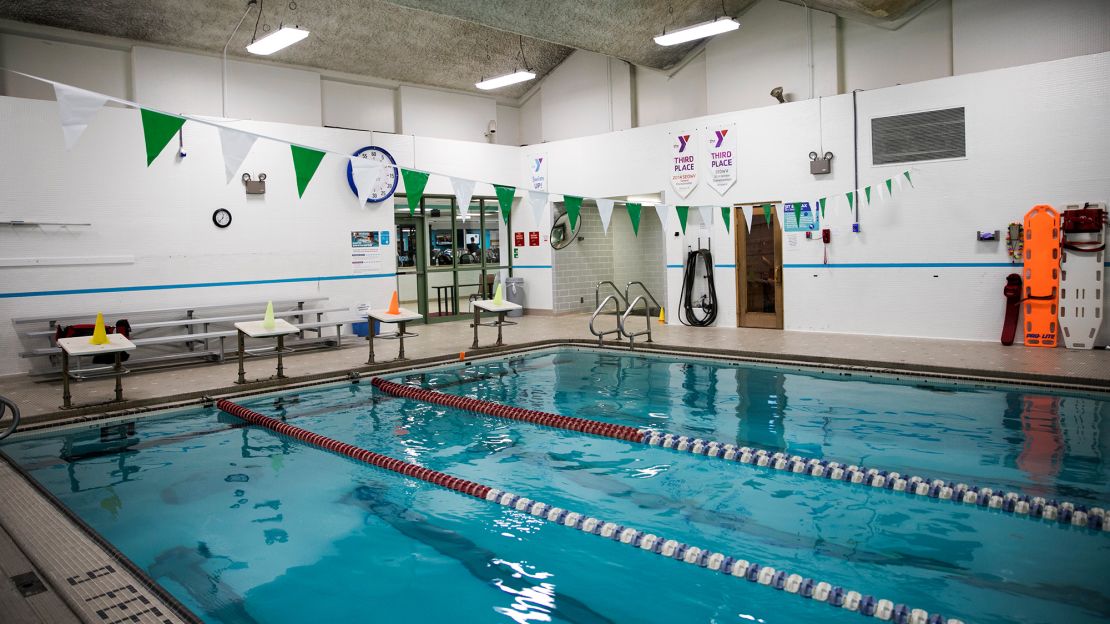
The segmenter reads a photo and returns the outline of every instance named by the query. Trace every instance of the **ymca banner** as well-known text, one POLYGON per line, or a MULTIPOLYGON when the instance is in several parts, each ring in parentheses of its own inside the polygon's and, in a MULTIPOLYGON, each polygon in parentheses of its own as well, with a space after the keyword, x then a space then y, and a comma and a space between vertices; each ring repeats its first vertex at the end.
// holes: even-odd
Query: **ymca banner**
POLYGON ((696 146, 697 138, 696 132, 681 132, 671 134, 670 139, 672 143, 670 155, 671 159, 671 186, 679 196, 685 198, 697 184, 697 150, 696 146))
POLYGON ((530 179, 530 190, 535 191, 548 191, 547 170, 547 161, 546 154, 532 154, 528 160, 530 169, 529 173, 530 179))
POLYGON ((725 124, 716 126, 708 126, 705 139, 709 181, 710 186, 722 195, 735 183, 737 176, 735 160, 737 140, 735 130, 735 124, 725 124))

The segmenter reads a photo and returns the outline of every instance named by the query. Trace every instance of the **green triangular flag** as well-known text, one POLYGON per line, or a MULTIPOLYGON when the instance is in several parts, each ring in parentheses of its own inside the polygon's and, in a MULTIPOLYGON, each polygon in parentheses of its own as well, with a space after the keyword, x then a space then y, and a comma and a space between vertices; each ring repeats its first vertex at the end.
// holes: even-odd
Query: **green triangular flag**
POLYGON ((497 185, 493 185, 497 196, 504 222, 508 225, 511 212, 513 199, 516 191, 515 187, 497 185))
POLYGON ((871 186, 867 186, 866 188, 865 186, 865 195, 867 203, 870 204, 871 188, 871 186))
POLYGON ((794 205, 794 211, 796 223, 796 227, 800 230, 800 226, 801 212, 802 212, 800 203, 794 205))
POLYGON ((854 208, 854 203, 855 191, 851 191, 853 192, 846 193, 847 197, 850 209, 850 210, 854 208))
POLYGON ((146 109, 140 109, 145 141, 148 167, 181 128, 185 122, 184 118, 146 109))
POLYGON ((676 210, 679 218, 682 232, 685 233, 687 224, 689 210, 689 206, 676 206, 676 210))
POLYGON ((583 198, 574 196, 564 195, 564 204, 569 219, 571 232, 575 230, 578 219, 583 198))
POLYGON ((888 191, 888 195, 892 197, 892 179, 887 179, 885 182, 888 191))
POLYGON ((401 168, 402 178, 404 182, 407 202, 411 215, 415 213, 415 209, 419 206, 429 177, 429 173, 401 168))
POLYGON ((299 197, 303 197, 304 192, 319 166, 324 156, 324 152, 291 144, 290 146, 294 165, 299 197))
POLYGON ((761 206, 765 221, 767 226, 770 227, 772 222, 772 208, 773 208, 771 204, 764 204, 761 206))
POLYGON ((640 220, 640 215, 642 206, 638 203, 627 203, 626 207, 634 230, 634 234, 638 236, 638 228, 640 220))
POLYGON ((731 214, 731 207, 727 206, 723 206, 721 209, 722 218, 726 229, 726 233, 730 232, 731 214))
POLYGON ((912 187, 914 186, 912 180, 911 175, 909 170, 908 170, 903 173, 903 174, 912 187))
POLYGON ((821 219, 823 220, 825 216, 825 210, 827 198, 823 197, 819 199, 819 203, 821 219))

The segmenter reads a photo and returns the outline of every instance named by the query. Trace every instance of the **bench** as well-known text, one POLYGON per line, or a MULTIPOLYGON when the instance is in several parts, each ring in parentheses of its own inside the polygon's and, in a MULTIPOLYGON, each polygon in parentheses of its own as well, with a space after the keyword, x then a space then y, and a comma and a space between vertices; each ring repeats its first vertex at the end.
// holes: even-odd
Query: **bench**
MULTIPOLYGON (((236 336, 234 328, 218 329, 212 327, 229 326, 239 321, 258 320, 262 315, 256 311, 266 303, 251 302, 240 304, 225 304, 179 308, 167 308, 105 314, 106 319, 154 317, 153 321, 137 320, 131 323, 131 341, 145 353, 128 361, 130 365, 199 358, 214 362, 224 361, 225 357, 224 338, 236 336), (151 355, 149 347, 181 345, 188 350, 151 355), (143 335, 153 331, 183 327, 185 332, 166 335, 143 335), (254 308, 256 312, 228 314, 236 308, 254 308), (185 318, 162 319, 157 317, 185 314, 185 318), (210 312, 212 316, 198 316, 197 312, 210 312)), ((325 346, 342 347, 342 326, 348 323, 364 321, 362 317, 345 314, 340 318, 324 319, 325 314, 348 311, 347 307, 304 307, 305 303, 327 302, 326 296, 293 300, 275 301, 275 307, 289 308, 276 311, 274 317, 292 319, 299 332, 300 341, 290 346, 296 350, 325 346), (335 338, 324 337, 324 329, 335 326, 335 338), (315 338, 306 339, 305 332, 315 332, 315 338), (317 320, 304 320, 314 314, 317 320)), ((19 356, 27 358, 49 358, 49 365, 32 371, 32 374, 56 375, 59 371, 58 364, 61 349, 53 344, 56 328, 63 320, 86 321, 96 314, 73 314, 57 317, 27 317, 13 319, 13 323, 40 325, 47 322, 52 329, 33 329, 19 333, 27 340, 46 340, 50 346, 26 349, 19 356)), ((110 371, 110 367, 81 367, 79 363, 71 375, 78 377, 87 377, 110 371)))

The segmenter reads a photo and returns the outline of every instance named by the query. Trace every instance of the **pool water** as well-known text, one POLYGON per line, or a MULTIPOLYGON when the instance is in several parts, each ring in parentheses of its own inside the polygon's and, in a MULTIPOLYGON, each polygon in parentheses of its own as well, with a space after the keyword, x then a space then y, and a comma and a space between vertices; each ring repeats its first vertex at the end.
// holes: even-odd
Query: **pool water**
MULTIPOLYGON (((9 441, 2 450, 200 617, 211 622, 388 621, 439 622, 857 622, 859 614, 671 560, 334 455, 200 407, 139 421, 115 441, 102 441, 100 429, 54 433, 9 441)), ((1103 572, 1110 557, 1110 534, 983 509, 493 418, 384 395, 365 383, 333 385, 239 400, 239 404, 322 435, 541 501, 968 622, 1101 622, 1110 617, 1110 586, 1103 572)), ((559 413, 713 439, 1103 506, 1107 500, 1110 397, 1023 389, 955 387, 941 383, 876 381, 827 373, 578 349, 558 350, 392 377, 447 392, 559 413)))

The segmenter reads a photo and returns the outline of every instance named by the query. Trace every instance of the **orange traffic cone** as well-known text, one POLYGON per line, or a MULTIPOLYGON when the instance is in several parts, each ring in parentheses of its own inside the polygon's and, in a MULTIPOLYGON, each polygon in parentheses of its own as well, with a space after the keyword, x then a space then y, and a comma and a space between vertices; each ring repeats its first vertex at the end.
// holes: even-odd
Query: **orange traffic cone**
POLYGON ((106 332, 103 315, 102 313, 98 313, 95 322, 93 333, 89 342, 94 345, 101 345, 109 343, 106 332))
POLYGON ((399 307, 398 294, 395 289, 392 294, 391 300, 388 308, 387 313, 396 315, 400 313, 399 307))

